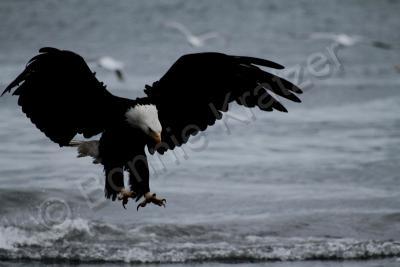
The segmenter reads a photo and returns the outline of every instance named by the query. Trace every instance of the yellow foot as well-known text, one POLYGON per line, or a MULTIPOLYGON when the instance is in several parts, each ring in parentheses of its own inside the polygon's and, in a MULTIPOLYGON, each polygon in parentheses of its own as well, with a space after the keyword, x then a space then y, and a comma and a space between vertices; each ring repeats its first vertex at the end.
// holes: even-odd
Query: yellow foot
POLYGON ((161 207, 162 205, 165 209, 166 201, 166 199, 161 199, 156 197, 156 194, 151 192, 147 192, 144 196, 144 200, 137 206, 137 210, 141 207, 145 207, 148 203, 152 203, 161 207))
POLYGON ((128 199, 131 198, 135 198, 137 194, 133 191, 129 191, 125 189, 122 189, 119 194, 117 199, 122 201, 122 205, 126 210, 126 206, 124 206, 128 203, 128 199))

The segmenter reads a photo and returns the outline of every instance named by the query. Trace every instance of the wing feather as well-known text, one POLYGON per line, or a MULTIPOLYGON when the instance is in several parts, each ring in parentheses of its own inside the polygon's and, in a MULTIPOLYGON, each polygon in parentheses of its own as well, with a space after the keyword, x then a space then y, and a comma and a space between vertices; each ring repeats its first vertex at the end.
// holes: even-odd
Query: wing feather
POLYGON ((145 91, 148 97, 157 106, 159 119, 163 127, 162 137, 163 143, 157 147, 149 149, 152 154, 156 150, 161 154, 169 149, 173 149, 187 142, 190 136, 204 130, 209 126, 214 124, 216 120, 222 118, 222 113, 228 110, 229 103, 234 101, 247 107, 258 107, 262 110, 267 111, 277 110, 283 112, 287 112, 286 108, 269 92, 298 103, 302 101, 294 94, 301 94, 302 90, 287 80, 269 73, 259 68, 259 66, 281 69, 284 67, 272 61, 252 57, 232 56, 219 53, 199 53, 186 55, 177 60, 162 78, 151 86, 147 85, 145 91))
POLYGON ((72 52, 48 47, 39 50, 40 54, 36 55, 29 61, 24 70, 4 91, 2 95, 17 87, 13 94, 18 96, 18 103, 28 118, 49 138, 61 146, 68 145, 71 139, 79 132, 87 138, 100 133, 115 119, 117 114, 123 112, 129 101, 115 96, 108 92, 102 82, 98 81, 87 65, 82 57, 72 52))

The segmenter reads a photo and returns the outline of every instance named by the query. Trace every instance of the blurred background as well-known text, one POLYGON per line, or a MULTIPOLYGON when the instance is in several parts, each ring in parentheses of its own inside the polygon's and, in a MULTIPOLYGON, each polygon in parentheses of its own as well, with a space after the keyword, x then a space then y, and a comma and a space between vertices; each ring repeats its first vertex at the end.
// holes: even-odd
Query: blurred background
POLYGON ((286 70, 273 72, 303 87, 302 104, 283 102, 290 113, 264 113, 233 106, 228 120, 220 121, 196 142, 163 157, 150 156, 152 170, 151 189, 168 200, 166 209, 151 206, 137 212, 135 203, 129 202, 127 210, 103 198, 103 175, 101 166, 92 165, 90 159, 77 159, 74 149, 61 149, 38 131, 21 112, 13 96, 0 98, 0 262, 17 266, 33 260, 39 265, 44 261, 62 265, 72 261, 102 265, 129 263, 166 263, 217 262, 232 263, 267 262, 269 266, 290 266, 270 261, 290 261, 293 266, 356 266, 396 266, 400 252, 400 184, 399 180, 400 138, 400 30, 400 1, 238 1, 186 1, 182 0, 155 1, 1 0, 0 8, 0 87, 5 88, 23 69, 28 60, 42 47, 49 46, 75 51, 83 56, 112 93, 131 98, 142 96, 144 85, 157 81, 182 54, 211 51, 266 58, 286 66, 286 70), (330 260, 345 260, 333 264, 330 260))

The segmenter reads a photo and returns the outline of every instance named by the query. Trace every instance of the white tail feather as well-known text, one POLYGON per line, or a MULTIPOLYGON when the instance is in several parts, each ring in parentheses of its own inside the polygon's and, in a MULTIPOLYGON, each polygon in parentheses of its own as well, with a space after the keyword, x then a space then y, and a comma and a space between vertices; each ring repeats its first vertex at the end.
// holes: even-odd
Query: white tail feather
POLYGON ((72 140, 69 145, 72 147, 77 147, 78 155, 77 157, 84 157, 89 156, 93 158, 95 160, 92 162, 96 164, 101 163, 101 159, 99 157, 99 148, 98 150, 99 145, 99 141, 95 140, 89 141, 84 141, 72 140))

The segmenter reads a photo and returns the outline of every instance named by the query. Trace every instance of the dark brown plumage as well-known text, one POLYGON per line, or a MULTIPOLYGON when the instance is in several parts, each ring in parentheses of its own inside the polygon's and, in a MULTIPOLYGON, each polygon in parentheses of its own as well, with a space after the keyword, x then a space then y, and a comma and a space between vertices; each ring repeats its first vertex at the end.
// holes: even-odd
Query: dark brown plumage
POLYGON ((262 70, 258 66, 282 69, 281 65, 270 61, 251 57, 232 56, 220 53, 202 53, 185 55, 178 59, 161 79, 145 89, 146 97, 132 100, 112 95, 102 83, 98 81, 81 56, 74 53, 53 48, 41 48, 40 54, 31 59, 24 70, 4 91, 3 95, 16 87, 13 95, 18 95, 18 102, 22 110, 41 131, 53 141, 61 146, 68 146, 75 135, 81 133, 87 138, 101 133, 97 155, 104 167, 106 175, 105 193, 107 198, 115 199, 124 186, 123 177, 123 170, 128 170, 130 174, 130 185, 137 199, 149 192, 149 173, 145 151, 146 144, 151 153, 163 153, 187 142, 190 136, 204 130, 222 116, 222 112, 227 111, 230 103, 235 102, 250 108, 257 107, 265 111, 277 110, 287 112, 286 108, 269 93, 297 102, 301 101, 294 93, 303 93, 300 89, 286 80, 262 70), (138 105, 154 105, 158 111, 158 120, 162 127, 161 143, 155 144, 146 131, 127 122, 127 111, 138 105))

